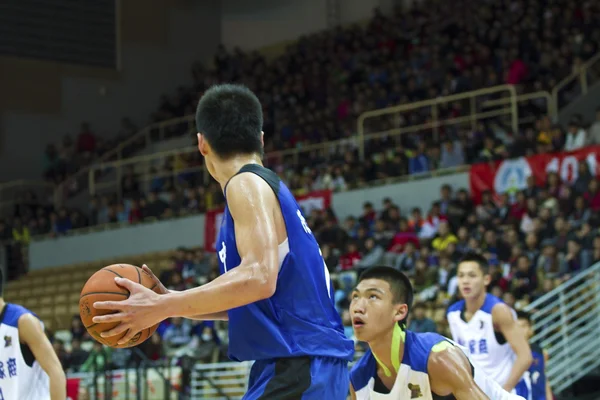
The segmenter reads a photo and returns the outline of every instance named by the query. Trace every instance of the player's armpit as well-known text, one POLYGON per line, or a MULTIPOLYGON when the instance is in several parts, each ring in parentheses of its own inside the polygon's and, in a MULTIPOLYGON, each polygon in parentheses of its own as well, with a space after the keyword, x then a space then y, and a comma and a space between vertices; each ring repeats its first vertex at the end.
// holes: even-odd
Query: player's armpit
POLYGON ((18 319, 19 339, 22 344, 26 344, 31 350, 36 360, 44 371, 48 374, 50 381, 50 390, 51 400, 64 400, 66 397, 66 377, 60 362, 50 342, 46 336, 38 319, 31 314, 24 314, 18 319))
POLYGON ((428 361, 428 371, 432 391, 441 396, 446 396, 453 395, 458 400, 489 400, 489 397, 477 385, 474 378, 471 364, 461 350, 455 347, 448 342, 443 342, 438 345, 438 351, 431 351, 428 361))
POLYGON ((504 385, 504 389, 510 392, 518 383, 521 379, 523 375, 529 368, 533 360, 531 348, 522 330, 517 324, 510 308, 504 304, 496 304, 492 310, 492 319, 494 324, 506 339, 517 356, 510 373, 509 377, 504 385))
POLYGON ((214 280, 202 286, 180 292, 161 295, 157 307, 163 309, 167 317, 179 316, 188 318, 194 316, 217 313, 235 308, 271 297, 275 291, 279 269, 278 240, 275 219, 280 207, 279 202, 270 186, 259 176, 249 173, 243 173, 232 178, 227 187, 227 201, 229 210, 235 222, 236 246, 242 262, 214 280))
POLYGON ((355 400, 357 399, 355 391, 353 387, 352 383, 350 383, 349 388, 350 394, 350 398, 351 400, 355 400))

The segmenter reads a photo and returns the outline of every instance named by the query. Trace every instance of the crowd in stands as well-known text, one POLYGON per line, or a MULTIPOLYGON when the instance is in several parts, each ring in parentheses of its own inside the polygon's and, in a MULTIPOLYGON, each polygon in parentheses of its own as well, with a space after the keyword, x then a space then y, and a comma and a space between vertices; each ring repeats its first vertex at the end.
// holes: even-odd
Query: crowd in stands
MULTIPOLYGON (((315 153, 300 171, 266 160, 266 165, 276 171, 296 195, 304 195, 313 191, 327 189, 339 191, 360 187, 367 183, 380 179, 397 177, 415 173, 415 167, 421 173, 468 164, 548 152, 574 150, 589 144, 600 144, 600 109, 596 121, 586 130, 579 117, 573 117, 566 132, 551 123, 548 117, 543 117, 525 131, 522 137, 491 138, 473 131, 458 141, 447 141, 434 151, 412 152, 401 147, 392 148, 384 138, 375 146, 370 146, 366 163, 359 163, 357 151, 349 151, 339 156, 344 165, 331 164, 331 160, 315 153), (386 161, 388 153, 394 154, 386 161)), ((202 172, 194 171, 170 175, 154 175, 150 181, 145 181, 130 168, 123 173, 119 199, 116 194, 108 194, 90 199, 88 208, 83 210, 62 208, 57 210, 50 206, 40 207, 31 194, 19 203, 11 220, 0 220, 0 241, 13 241, 26 245, 34 235, 61 236, 77 229, 108 224, 132 224, 205 212, 223 206, 224 202, 222 191, 216 182, 204 184, 202 172)))
MULTIPOLYGON (((408 327, 414 331, 447 333, 445 310, 448 305, 461 297, 457 289, 457 264, 464 253, 474 251, 482 254, 489 260, 491 280, 488 290, 518 310, 550 291, 562 282, 600 261, 600 185, 598 179, 590 174, 586 160, 579 164, 579 176, 571 186, 561 181, 557 174, 549 173, 545 186, 536 186, 534 180, 529 178, 527 188, 512 195, 493 196, 484 192, 481 204, 475 204, 467 190, 443 185, 440 190, 440 198, 427 209, 400 210, 392 198, 383 199, 381 206, 365 202, 362 214, 338 222, 333 209, 321 210, 313 209, 306 221, 319 241, 325 261, 331 272, 336 307, 341 316, 347 336, 354 337, 348 312, 349 295, 357 276, 362 270, 378 264, 388 264, 406 273, 410 278, 415 290, 415 303, 408 327)), ((106 367, 119 368, 155 361, 184 365, 186 360, 213 362, 226 359, 227 338, 225 322, 194 322, 177 318, 163 322, 153 337, 136 349, 108 349, 92 341, 78 317, 74 317, 71 333, 55 334, 52 338, 56 350, 66 370, 83 372, 106 367)), ((169 289, 181 290, 203 284, 219 275, 216 254, 199 249, 177 249, 169 267, 159 275, 169 289)))
MULTIPOLYGON (((228 51, 223 45, 218 48, 212 67, 196 63, 192 68, 193 85, 180 86, 174 94, 161 96, 158 109, 150 116, 150 122, 159 122, 194 113, 196 101, 206 88, 218 82, 242 82, 256 92, 264 106, 264 127, 267 152, 314 143, 355 136, 355 120, 362 112, 507 83, 521 86, 524 91, 549 90, 597 52, 600 39, 600 9, 593 1, 577 2, 571 0, 482 2, 465 4, 463 0, 450 9, 441 1, 426 0, 414 3, 410 10, 396 9, 392 15, 384 15, 377 10, 366 26, 341 27, 303 37, 287 48, 284 55, 268 61, 259 52, 228 51)), ((109 141, 94 133, 87 123, 83 123, 75 144, 69 135, 59 144, 50 144, 46 152, 47 177, 60 182, 75 171, 135 132, 136 126, 125 117, 118 135, 109 141)), ((412 112, 394 123, 400 126, 416 125, 426 121, 427 116, 412 112)), ((440 117, 461 115, 461 105, 457 103, 446 109, 439 109, 440 117)), ((387 120, 375 120, 371 130, 380 131, 395 127, 387 120)), ((412 137, 406 145, 416 150, 421 140, 429 142, 429 138, 412 137)), ((167 136, 186 132, 174 127, 177 132, 167 132, 167 136)), ((439 145, 427 143, 426 148, 439 145)))
MULTIPOLYGON (((159 108, 151 115, 151 122, 158 122, 193 113, 198 96, 210 85, 220 82, 242 82, 255 91, 263 103, 266 152, 347 137, 347 144, 332 152, 318 151, 306 153, 293 161, 288 158, 267 158, 265 163, 280 173, 296 192, 325 188, 342 190, 378 179, 425 172, 479 161, 561 149, 569 150, 595 140, 593 133, 584 139, 587 120, 573 120, 567 134, 547 118, 540 118, 537 125, 515 132, 508 130, 503 135, 483 122, 475 130, 462 127, 441 129, 440 135, 431 135, 431 130, 367 141, 365 162, 358 161, 355 139, 356 117, 364 111, 507 83, 519 85, 521 91, 548 90, 597 52, 600 35, 600 9, 594 2, 546 1, 478 2, 475 6, 447 8, 443 2, 427 1, 416 3, 410 11, 397 10, 393 15, 384 15, 376 10, 371 20, 364 26, 341 27, 301 38, 276 59, 267 60, 257 52, 229 51, 221 45, 210 68, 199 63, 192 67, 193 85, 179 87, 174 95, 161 97, 159 108)), ((18 220, 34 234, 61 234, 72 228, 93 225, 97 222, 134 222, 143 218, 144 195, 137 199, 108 198, 107 205, 95 216, 95 203, 107 203, 104 199, 93 200, 89 210, 48 210, 16 215, 14 225, 20 229, 18 220)), ((60 182, 136 131, 134 123, 124 117, 118 135, 109 141, 84 122, 76 139, 67 135, 60 144, 50 144, 45 155, 47 178, 60 182)), ((186 188, 202 181, 191 172, 178 175, 177 171, 201 166, 200 155, 178 157, 152 169, 153 181, 141 183, 141 193, 160 192, 173 188, 177 193, 168 197, 187 199, 196 196, 199 210, 210 206, 202 195, 186 188)), ((418 110, 393 119, 374 119, 365 127, 371 132, 426 123, 431 113, 418 110)), ((456 102, 438 110, 440 119, 461 116, 464 106, 456 102)), ((540 117, 545 107, 533 105, 533 112, 540 117)), ((175 128, 165 136, 184 132, 175 128)))

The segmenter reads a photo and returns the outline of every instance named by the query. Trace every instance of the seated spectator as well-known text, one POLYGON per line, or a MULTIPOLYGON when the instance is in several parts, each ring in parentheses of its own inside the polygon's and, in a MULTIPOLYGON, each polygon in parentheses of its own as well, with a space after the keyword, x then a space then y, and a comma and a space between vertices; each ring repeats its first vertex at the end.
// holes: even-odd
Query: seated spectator
POLYGON ((170 325, 165 330, 162 337, 163 346, 167 357, 179 358, 185 355, 192 356, 197 348, 197 341, 193 342, 192 331, 192 324, 190 320, 177 317, 170 319, 170 325))
POLYGON ((457 243, 458 239, 450 230, 450 226, 447 221, 443 221, 439 224, 437 237, 432 241, 432 246, 435 250, 439 252, 443 251, 447 248, 450 243, 457 243))
POLYGON ((586 132, 582 127, 580 117, 573 117, 569 123, 568 132, 564 149, 566 151, 573 151, 581 148, 585 146, 587 141, 586 132))
POLYGON ((339 269, 342 271, 347 271, 355 269, 358 264, 362 258, 361 254, 358 250, 358 246, 356 242, 352 241, 347 244, 346 248, 346 252, 340 256, 339 265, 339 269))
POLYGON ((436 333, 437 331, 436 325, 434 321, 424 315, 426 310, 425 304, 421 303, 416 303, 413 307, 409 325, 408 330, 419 333, 431 332, 436 333))
POLYGON ((73 338, 71 342, 71 350, 68 361, 69 361, 68 365, 69 369, 74 372, 78 372, 83 364, 88 359, 89 353, 81 348, 81 341, 77 338, 73 338))

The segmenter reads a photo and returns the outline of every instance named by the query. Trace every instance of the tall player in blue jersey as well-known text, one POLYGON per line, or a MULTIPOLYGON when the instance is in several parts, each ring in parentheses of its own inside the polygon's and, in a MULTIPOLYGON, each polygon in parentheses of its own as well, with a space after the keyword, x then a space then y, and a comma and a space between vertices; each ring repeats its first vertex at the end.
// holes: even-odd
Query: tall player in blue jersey
POLYGON ((229 319, 229 357, 237 361, 255 360, 250 374, 248 390, 244 399, 346 399, 349 385, 348 363, 353 357, 353 342, 345 337, 341 320, 334 306, 329 274, 318 245, 292 194, 275 173, 263 167, 261 161, 263 153, 262 108, 256 96, 244 86, 226 84, 212 87, 201 98, 197 108, 198 147, 212 176, 221 186, 226 199, 226 206, 217 242, 217 248, 222 275, 208 284, 180 292, 170 292, 159 295, 129 280, 118 279, 117 283, 131 291, 129 299, 119 302, 98 302, 94 307, 120 311, 114 314, 95 318, 94 322, 122 322, 104 336, 122 335, 120 342, 126 342, 138 332, 167 318, 177 316, 198 319, 229 319))

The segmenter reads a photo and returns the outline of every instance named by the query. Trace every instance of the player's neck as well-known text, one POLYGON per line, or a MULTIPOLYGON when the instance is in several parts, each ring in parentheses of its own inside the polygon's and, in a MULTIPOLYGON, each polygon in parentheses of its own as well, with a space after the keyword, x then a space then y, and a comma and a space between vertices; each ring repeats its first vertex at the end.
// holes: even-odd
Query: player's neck
POLYGON ((243 166, 249 164, 254 164, 263 165, 260 156, 256 154, 244 154, 242 155, 235 156, 226 160, 217 160, 213 161, 215 176, 214 177, 220 185, 222 189, 224 189, 229 180, 235 175, 236 175, 243 166))
POLYGON ((472 299, 468 299, 465 301, 465 305, 466 311, 472 314, 478 311, 483 305, 485 301, 486 295, 487 294, 484 290, 477 298, 472 299))
POLYGON ((3 309, 6 303, 5 302, 3 299, 3 298, 0 297, 0 312, 3 309))
POLYGON ((404 353, 404 335, 398 335, 398 332, 394 335, 395 330, 391 330, 381 337, 369 342, 369 346, 377 361, 380 368, 390 371, 394 375, 397 373, 392 357, 397 357, 396 359, 401 361, 404 353), (396 339, 399 343, 397 354, 393 353, 395 349, 393 344, 396 339))

